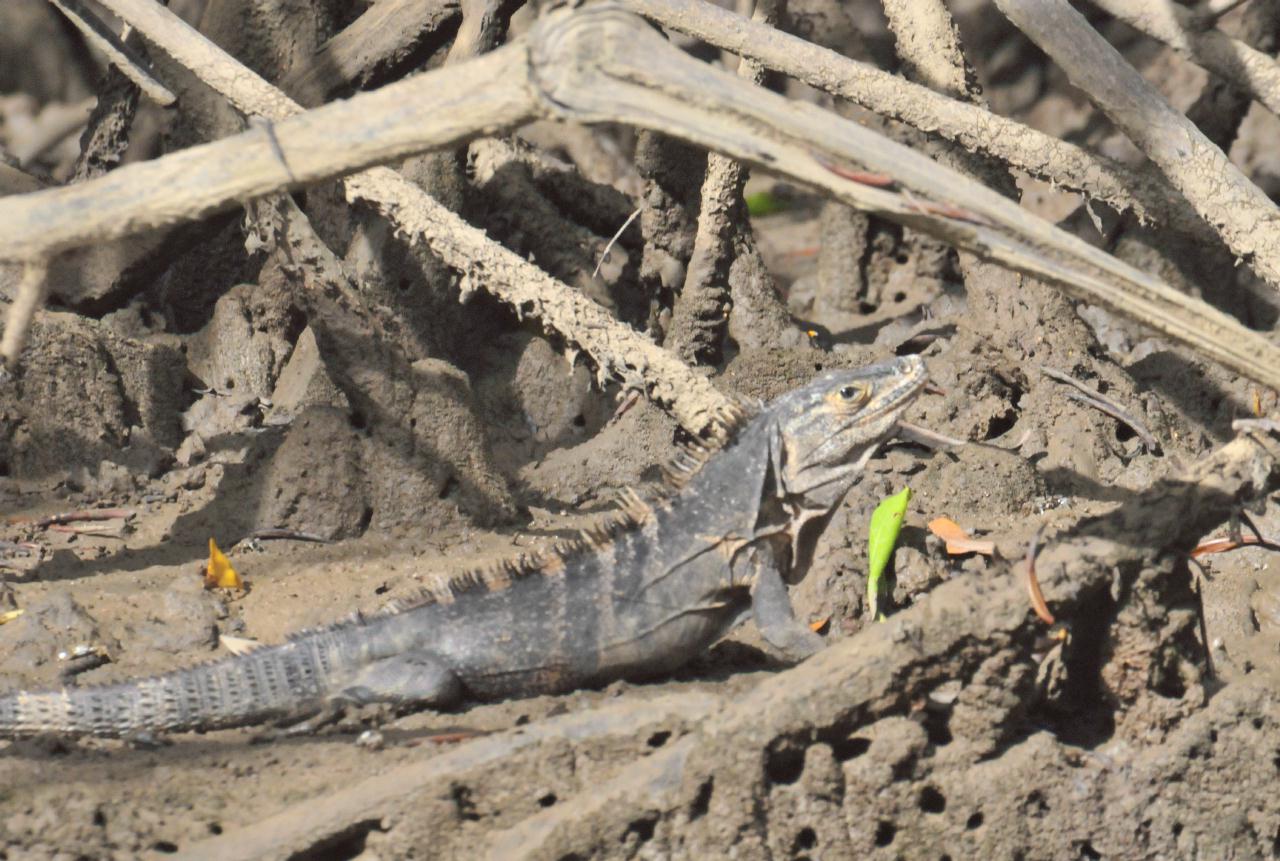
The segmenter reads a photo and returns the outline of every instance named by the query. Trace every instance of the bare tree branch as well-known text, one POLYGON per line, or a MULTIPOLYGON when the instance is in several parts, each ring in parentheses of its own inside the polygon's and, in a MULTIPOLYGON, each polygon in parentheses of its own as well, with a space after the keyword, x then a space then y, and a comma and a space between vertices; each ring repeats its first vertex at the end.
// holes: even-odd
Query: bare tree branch
POLYGON ((1226 245, 1271 284, 1280 289, 1280 210, 1212 143, 1184 116, 1173 108, 1064 0, 995 0, 1002 11, 1066 71, 1073 84, 1083 90, 1162 170, 1206 222, 1219 232, 1226 245))
POLYGON ((1199 23, 1195 13, 1168 0, 1093 0, 1095 5, 1147 35, 1168 45, 1190 60, 1231 83, 1264 105, 1273 113, 1280 114, 1280 66, 1274 58, 1214 28, 1205 29, 1199 23))

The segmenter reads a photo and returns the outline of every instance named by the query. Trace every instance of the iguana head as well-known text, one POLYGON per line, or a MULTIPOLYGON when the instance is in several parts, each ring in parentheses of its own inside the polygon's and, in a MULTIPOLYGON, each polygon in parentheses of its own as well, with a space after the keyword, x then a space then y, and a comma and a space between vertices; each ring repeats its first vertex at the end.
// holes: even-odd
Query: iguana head
POLYGON ((803 387, 783 396, 773 406, 776 435, 774 442, 774 474, 779 496, 805 499, 805 507, 833 506, 855 481, 858 473, 883 441, 890 436, 905 407, 920 393, 927 381, 927 371, 921 357, 911 355, 857 369, 843 369, 825 373, 803 387))

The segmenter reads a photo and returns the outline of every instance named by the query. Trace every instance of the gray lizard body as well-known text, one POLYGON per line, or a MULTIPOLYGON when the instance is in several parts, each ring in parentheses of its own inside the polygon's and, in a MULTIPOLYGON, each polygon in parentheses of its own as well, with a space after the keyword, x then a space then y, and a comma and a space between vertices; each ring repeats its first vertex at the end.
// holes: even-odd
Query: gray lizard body
POLYGON ((832 371, 766 405, 714 451, 688 453, 675 467, 679 490, 654 503, 630 495, 622 512, 598 531, 530 558, 447 580, 406 607, 297 634, 288 642, 154 677, 113 684, 0 695, 0 737, 48 732, 117 736, 143 732, 209 730, 304 716, 336 704, 378 702, 442 709, 467 697, 486 699, 560 692, 619 679, 662 674, 682 665, 751 614, 766 641, 787 658, 800 660, 820 648, 822 639, 793 617, 785 583, 803 575, 813 538, 927 380, 921 359, 906 357, 861 369, 832 371))

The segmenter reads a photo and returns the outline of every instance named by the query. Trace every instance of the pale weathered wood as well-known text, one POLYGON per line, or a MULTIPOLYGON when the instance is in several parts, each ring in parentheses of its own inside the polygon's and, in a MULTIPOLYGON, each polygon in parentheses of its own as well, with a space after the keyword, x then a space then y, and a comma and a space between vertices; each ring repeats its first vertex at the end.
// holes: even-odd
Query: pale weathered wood
POLYGON ((1078 87, 1165 173, 1203 220, 1218 232, 1226 246, 1274 287, 1280 288, 1280 209, 1182 114, 1173 108, 1065 0, 996 0, 997 5, 1021 31, 1052 57, 1078 87))
POLYGON ((192 218, 242 200, 516 124, 538 115, 578 122, 624 122, 666 133, 790 176, 847 203, 932 234, 956 246, 1044 280, 1144 324, 1265 385, 1280 389, 1280 349, 1233 319, 1057 229, 995 193, 886 138, 811 105, 795 103, 690 58, 634 17, 612 5, 554 12, 532 28, 528 37, 482 57, 209 145, 119 170, 94 182, 0 201, 0 217, 10 229, 0 236, 0 258, 33 259, 63 247, 192 218), (857 165, 891 178, 894 188, 853 181, 831 170, 832 164, 857 165))
POLYGON ((703 0, 620 0, 627 8, 670 28, 695 37, 897 121, 954 142, 971 151, 986 154, 1063 189, 1081 192, 1122 212, 1131 209, 1141 220, 1153 220, 1191 235, 1207 233, 1203 224, 1154 169, 1132 168, 974 105, 938 94, 925 87, 762 24, 756 23, 703 0))

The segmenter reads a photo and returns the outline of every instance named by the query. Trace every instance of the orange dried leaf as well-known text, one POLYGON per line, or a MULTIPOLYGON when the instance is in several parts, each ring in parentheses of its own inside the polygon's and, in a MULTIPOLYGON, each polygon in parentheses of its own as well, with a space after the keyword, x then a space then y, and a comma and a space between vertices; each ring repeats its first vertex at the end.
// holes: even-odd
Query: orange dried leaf
POLYGON ((206 589, 216 588, 233 589, 244 589, 244 583, 227 558, 218 548, 212 536, 209 541, 210 557, 205 570, 204 584, 206 589))
POLYGON ((945 517, 938 517, 928 523, 928 529, 935 535, 945 541, 947 554, 960 555, 968 553, 976 553, 984 555, 993 555, 995 551, 994 541, 971 538, 966 531, 952 520, 945 517))
POLYGON ((830 621, 830 616, 827 616, 820 619, 812 621, 808 624, 811 630, 816 633, 821 633, 828 625, 830 621))

